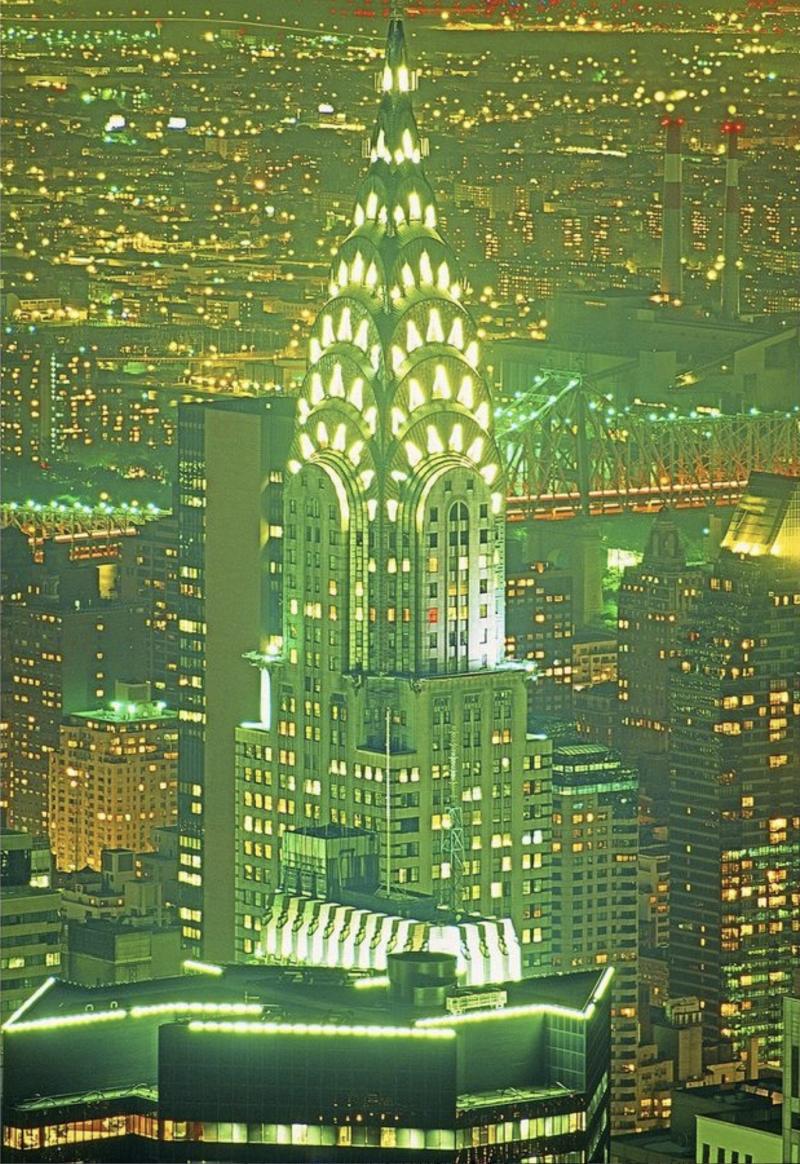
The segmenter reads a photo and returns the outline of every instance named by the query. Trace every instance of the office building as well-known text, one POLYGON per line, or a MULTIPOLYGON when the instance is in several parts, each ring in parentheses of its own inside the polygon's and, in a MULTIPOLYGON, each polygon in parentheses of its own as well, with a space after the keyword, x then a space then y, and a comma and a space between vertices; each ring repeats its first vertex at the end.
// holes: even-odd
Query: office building
POLYGON ((613 682, 617 679, 617 660, 618 650, 616 634, 603 627, 587 627, 575 633, 572 642, 571 659, 573 688, 579 690, 613 682))
POLYGON ((173 976, 180 973, 182 956, 180 928, 178 924, 162 923, 152 917, 128 917, 113 919, 91 918, 81 922, 69 922, 66 928, 64 962, 65 977, 71 982, 93 987, 104 983, 131 982, 173 976))
POLYGON ((506 642, 508 658, 531 662, 535 668, 528 692, 529 713, 536 715, 570 716, 571 708, 573 619, 572 615, 571 580, 568 572, 546 562, 536 562, 524 568, 509 567, 506 583, 506 642))
POLYGON ((3 887, 0 916, 0 1013, 3 1021, 53 974, 58 973, 61 966, 61 939, 60 896, 57 890, 35 885, 36 875, 32 867, 33 842, 29 835, 16 830, 4 829, 0 843, 0 871, 3 887))
POLYGON ((555 741, 552 764, 553 798, 553 968, 566 971, 612 965, 615 971, 611 994, 612 1018, 612 1078, 611 1121, 614 1132, 636 1128, 637 1108, 636 1055, 638 1040, 637 810, 638 779, 635 771, 624 767, 617 755, 596 744, 555 741))
POLYGON ((402 19, 390 21, 376 128, 370 140, 370 166, 357 191, 352 230, 331 264, 330 298, 311 329, 309 368, 298 400, 298 423, 289 453, 285 496, 283 637, 261 652, 262 701, 257 716, 237 730, 237 957, 251 957, 255 947, 245 919, 261 914, 278 877, 277 839, 289 828, 334 823, 376 830, 382 838, 381 880, 437 895, 452 907, 511 918, 521 938, 526 969, 547 969, 549 954, 548 868, 550 807, 546 742, 528 736, 525 666, 505 661, 504 486, 475 325, 463 305, 457 259, 438 232, 435 199, 419 162, 425 146, 417 131, 410 97, 416 80, 407 58, 402 19))
POLYGON ((117 571, 114 562, 106 560, 110 546, 98 547, 99 564, 91 560, 72 570, 68 561, 58 574, 46 573, 26 601, 12 604, 6 616, 11 678, 7 700, 9 724, 9 815, 12 824, 37 836, 47 835, 48 782, 51 755, 57 750, 62 718, 111 697, 115 679, 137 680, 144 679, 145 646, 143 609, 135 603, 119 601, 116 586, 117 571))
POLYGON ((152 1159, 180 1161, 222 1159, 262 1161, 425 1160, 471 1164, 500 1155, 511 1162, 539 1156, 578 1163, 608 1159, 608 969, 473 988, 458 986, 454 956, 419 951, 391 956, 385 977, 357 976, 338 969, 195 965, 199 972, 187 976, 88 988, 51 980, 7 1022, 4 1032, 4 1159, 57 1156, 66 1160, 152 1159))
POLYGON ((640 844, 638 856, 639 906, 639 925, 640 947, 652 956, 658 956, 657 951, 666 951, 669 944, 669 852, 666 844, 652 843, 648 845, 640 844))
POLYGON ((104 708, 72 713, 61 726, 59 747, 51 757, 49 781, 49 835, 57 866, 64 871, 81 870, 85 865, 100 870, 102 850, 125 848, 143 852, 154 848, 153 829, 175 823, 177 815, 178 729, 176 712, 150 699, 150 684, 115 684, 114 699, 104 708))
POLYGON ((137 600, 144 608, 147 650, 146 671, 155 698, 174 700, 177 687, 178 659, 178 520, 176 512, 147 522, 138 527, 135 537, 126 539, 122 546, 122 587, 125 597, 137 600))
POLYGON ((800 944, 800 821, 797 791, 800 733, 797 660, 800 654, 800 484, 795 478, 753 473, 744 496, 734 512, 718 558, 691 619, 678 668, 671 677, 670 958, 671 995, 698 997, 703 1005, 706 1042, 722 1059, 751 1053, 752 1042, 757 1039, 761 1061, 778 1062, 781 1052, 782 996, 789 991, 800 944))
POLYGON ((184 940, 197 953, 225 960, 233 956, 234 782, 233 731, 243 718, 257 717, 260 695, 258 674, 242 660, 245 652, 267 648, 280 633, 280 599, 283 516, 282 499, 284 466, 292 429, 295 401, 278 397, 217 399, 213 403, 181 405, 179 424, 178 519, 179 525, 178 668, 173 695, 165 696, 179 711, 181 741, 179 785, 179 869, 180 909, 184 940))
MULTIPOLYGON (((654 519, 641 563, 625 568, 618 596, 618 688, 620 725, 617 742, 625 755, 636 761, 646 755, 665 753, 669 736, 668 675, 675 662, 685 618, 701 589, 703 577, 701 568, 688 566, 678 526, 669 510, 664 507, 654 519)), ((644 778, 651 765, 643 765, 644 778)))

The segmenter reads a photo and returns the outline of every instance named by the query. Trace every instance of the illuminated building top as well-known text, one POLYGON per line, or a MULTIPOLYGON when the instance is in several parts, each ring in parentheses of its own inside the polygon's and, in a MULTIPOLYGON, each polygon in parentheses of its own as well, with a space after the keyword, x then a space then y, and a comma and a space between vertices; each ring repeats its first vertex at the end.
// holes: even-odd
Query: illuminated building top
POLYGON ((721 544, 723 549, 749 557, 755 557, 768 554, 773 557, 795 561, 800 560, 800 482, 797 478, 766 473, 753 473, 747 487, 733 515, 727 532, 721 544))
MULTIPOLYGON (((290 498, 320 496, 311 477, 326 476, 324 513, 308 515, 332 518, 327 494, 334 505, 336 526, 347 549, 343 557, 347 602, 342 667, 384 673, 437 673, 471 670, 496 664, 503 658, 503 581, 502 542, 504 495, 500 458, 493 438, 491 397, 481 372, 476 327, 461 301, 463 287, 455 256, 438 231, 435 200, 422 168, 424 148, 411 103, 417 77, 409 67, 402 20, 394 15, 389 24, 378 117, 369 144, 370 166, 358 189, 350 233, 333 259, 329 299, 315 322, 310 339, 309 364, 298 407, 298 429, 289 455, 290 498)), ((313 589, 305 559, 287 571, 289 596, 286 647, 301 657, 303 630, 292 622, 292 591, 297 614, 313 589)))

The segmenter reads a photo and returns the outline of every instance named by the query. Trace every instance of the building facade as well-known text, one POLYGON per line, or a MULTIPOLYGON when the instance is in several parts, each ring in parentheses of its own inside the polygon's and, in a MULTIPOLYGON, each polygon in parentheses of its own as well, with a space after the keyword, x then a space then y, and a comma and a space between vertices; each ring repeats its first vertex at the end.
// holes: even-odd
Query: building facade
POLYGON ((687 611, 700 592, 703 574, 697 567, 688 567, 678 527, 667 509, 662 509, 654 520, 641 564, 626 567, 619 590, 618 609, 618 688, 620 725, 618 743, 628 757, 639 760, 643 755, 664 753, 667 749, 669 732, 668 675, 679 649, 679 634, 687 611))
POLYGON ((376 829, 382 837, 382 881, 417 887, 459 907, 513 918, 530 969, 546 967, 549 949, 548 869, 550 802, 545 743, 527 735, 526 670, 504 658, 504 482, 475 326, 464 306, 456 258, 438 232, 435 200, 420 163, 426 145, 417 130, 410 96, 416 80, 408 62, 401 19, 390 21, 377 123, 369 143, 370 166, 356 194, 351 230, 331 265, 330 298, 312 327, 308 371, 301 389, 285 494, 283 628, 261 653, 262 701, 258 719, 237 730, 236 879, 237 957, 249 957, 255 948, 252 929, 277 881, 277 838, 296 825, 335 823, 376 829))
MULTIPOLYGON (((7 644, 10 651, 10 689, 7 695, 8 717, 9 816, 13 825, 40 837, 48 834, 48 788, 50 757, 58 749, 61 718, 111 696, 114 680, 143 680, 146 654, 143 608, 134 602, 119 601, 116 586, 116 565, 110 561, 73 572, 68 567, 57 575, 47 573, 27 600, 11 605, 7 615, 7 644)), ((98 558, 107 557, 110 547, 98 548, 98 558)))
POLYGON ((679 667, 671 683, 670 986, 672 996, 697 996, 705 1005, 706 1041, 743 1055, 757 1038, 761 1060, 778 1062, 781 1051, 781 997, 789 991, 800 944, 800 823, 797 788, 800 759, 800 695, 797 663, 800 653, 800 485, 794 478, 754 473, 723 540, 721 552, 690 624, 679 667))
POLYGON ((637 1128, 638 962, 638 931, 637 916, 638 778, 635 770, 624 767, 617 755, 596 744, 556 742, 553 753, 553 966, 565 972, 612 964, 615 971, 611 993, 612 1015, 612 1083, 611 1122, 614 1133, 637 1128))
POLYGON ((529 684, 529 712, 538 715, 570 716, 571 710, 573 617, 571 595, 571 580, 568 572, 546 562, 535 562, 525 568, 510 570, 506 582, 506 642, 509 658, 531 661, 535 667, 535 679, 529 684))
POLYGON ((174 690, 165 697, 179 712, 181 740, 179 786, 179 905, 185 943, 196 953, 225 960, 233 956, 233 909, 234 790, 233 731, 244 716, 256 716, 259 705, 259 676, 243 660, 244 652, 265 648, 279 630, 283 525, 282 491, 286 451, 291 435, 294 402, 277 397, 229 398, 206 404, 181 405, 179 422, 178 517, 179 530, 178 629, 178 667, 174 690))
POLYGON ((60 893, 56 890, 34 884, 37 880, 32 860, 33 844, 30 835, 14 830, 4 830, 0 850, 2 868, 3 898, 0 913, 0 980, 0 1022, 4 1020, 52 975, 59 972, 62 957, 61 938, 60 893))
POLYGON ((107 708, 73 713, 61 727, 59 748, 51 756, 49 787, 49 834, 57 866, 60 870, 100 869, 102 850, 124 848, 145 852, 153 848, 153 829, 175 823, 177 816, 178 731, 176 711, 167 709, 162 702, 151 702, 149 685, 115 684, 115 698, 107 708))

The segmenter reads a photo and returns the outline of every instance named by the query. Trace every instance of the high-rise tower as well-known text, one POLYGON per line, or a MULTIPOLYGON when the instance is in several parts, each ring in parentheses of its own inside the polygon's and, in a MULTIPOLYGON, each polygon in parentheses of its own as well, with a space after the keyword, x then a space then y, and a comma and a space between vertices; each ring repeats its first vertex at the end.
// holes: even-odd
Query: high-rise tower
POLYGON ((546 837, 550 810, 546 742, 526 735, 525 670, 504 660, 504 491, 501 461, 493 436, 492 401, 481 371, 476 327, 464 305, 456 257, 438 232, 435 200, 420 163, 426 144, 418 132, 410 98, 417 81, 408 63, 402 19, 390 19, 377 122, 369 143, 369 168, 357 191, 351 231, 333 261, 329 298, 312 328, 308 369, 299 399, 296 432, 288 457, 284 530, 284 618, 282 639, 261 645, 262 719, 237 731, 237 949, 248 956, 269 888, 276 886, 279 835, 300 824, 332 822, 379 831, 382 839, 382 882, 438 892, 450 904, 514 917, 533 966, 542 963, 547 944, 546 837))
POLYGON ((800 949, 800 814, 797 795, 800 749, 800 480, 766 473, 753 473, 733 517, 706 587, 692 613, 679 667, 670 674, 670 987, 673 997, 697 996, 703 1005, 706 1042, 744 1057, 753 1039, 759 1039, 762 1060, 780 1059, 781 995, 789 992, 800 949))
POLYGON ((663 203, 661 275, 660 290, 667 299, 679 299, 682 294, 682 156, 681 133, 685 119, 678 117, 666 117, 660 122, 665 131, 664 180, 663 203))

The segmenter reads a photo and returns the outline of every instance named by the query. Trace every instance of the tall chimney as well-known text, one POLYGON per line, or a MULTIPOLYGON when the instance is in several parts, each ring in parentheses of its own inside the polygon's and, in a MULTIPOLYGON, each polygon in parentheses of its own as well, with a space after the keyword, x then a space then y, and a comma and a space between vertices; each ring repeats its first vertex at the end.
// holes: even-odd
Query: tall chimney
POLYGON ((721 286, 721 311, 724 318, 733 319, 739 315, 740 283, 739 256, 740 202, 738 172, 739 168, 738 145, 739 134, 744 131, 744 123, 739 120, 726 120, 721 127, 727 139, 725 181, 725 198, 723 232, 723 253, 724 261, 721 286))
POLYGON ((682 160, 681 131, 685 119, 676 117, 664 117, 660 124, 665 130, 665 142, 661 272, 660 287, 661 293, 671 299, 680 299, 682 295, 682 160))

